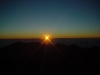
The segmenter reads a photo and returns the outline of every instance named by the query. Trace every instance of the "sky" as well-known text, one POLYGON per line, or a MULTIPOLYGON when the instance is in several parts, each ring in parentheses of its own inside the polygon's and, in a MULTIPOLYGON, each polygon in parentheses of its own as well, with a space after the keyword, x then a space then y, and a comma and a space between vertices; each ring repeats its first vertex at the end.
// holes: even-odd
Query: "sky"
POLYGON ((0 37, 1 39, 16 38, 41 38, 41 36, 50 34, 52 38, 100 38, 100 1, 98 0, 0 0, 0 37))

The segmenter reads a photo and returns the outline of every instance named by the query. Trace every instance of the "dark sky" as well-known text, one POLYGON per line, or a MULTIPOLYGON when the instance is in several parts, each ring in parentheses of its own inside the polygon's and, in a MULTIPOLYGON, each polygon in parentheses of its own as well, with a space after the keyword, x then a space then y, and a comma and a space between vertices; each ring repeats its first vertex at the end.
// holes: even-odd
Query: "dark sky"
POLYGON ((0 0, 0 38, 39 38, 43 35, 42 34, 51 34, 52 37, 61 38, 97 38, 99 37, 100 39, 100 1, 98 0, 0 0))

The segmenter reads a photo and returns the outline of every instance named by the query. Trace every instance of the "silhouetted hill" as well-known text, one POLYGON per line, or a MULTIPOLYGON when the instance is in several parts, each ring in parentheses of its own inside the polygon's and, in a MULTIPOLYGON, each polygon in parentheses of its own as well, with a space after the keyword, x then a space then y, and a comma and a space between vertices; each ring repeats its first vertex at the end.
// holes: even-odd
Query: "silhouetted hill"
POLYGON ((42 44, 38 42, 34 42, 28 43, 17 42, 17 43, 12 44, 8 46, 1 48, 0 49, 0 72, 20 72, 24 73, 29 72, 37 74, 53 74, 51 73, 59 74, 63 74, 67 72, 79 72, 81 74, 86 74, 83 72, 96 72, 100 71, 100 61, 99 63, 100 57, 100 47, 83 48, 77 46, 72 44, 73 45, 66 45, 58 43, 54 44, 56 45, 48 44, 42 44))

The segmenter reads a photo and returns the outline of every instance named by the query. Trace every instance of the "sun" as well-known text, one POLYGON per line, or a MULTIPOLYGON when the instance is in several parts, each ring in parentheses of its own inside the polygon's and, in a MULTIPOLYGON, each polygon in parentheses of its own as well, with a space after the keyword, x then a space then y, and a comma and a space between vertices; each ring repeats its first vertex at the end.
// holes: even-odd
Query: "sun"
POLYGON ((49 37, 47 36, 45 36, 45 40, 49 40, 49 37))

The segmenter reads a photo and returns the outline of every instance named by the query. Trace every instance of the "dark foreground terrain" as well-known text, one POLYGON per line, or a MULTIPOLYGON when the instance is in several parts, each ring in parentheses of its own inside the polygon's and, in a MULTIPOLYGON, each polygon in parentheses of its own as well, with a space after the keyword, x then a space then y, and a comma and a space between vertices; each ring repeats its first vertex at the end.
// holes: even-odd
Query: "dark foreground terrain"
POLYGON ((26 73, 42 74, 63 74, 67 72, 77 72, 84 75, 86 71, 87 72, 92 72, 96 73, 100 71, 100 61, 99 63, 100 57, 100 47, 96 47, 86 48, 82 48, 75 45, 66 45, 58 43, 54 46, 51 44, 42 44, 39 48, 40 43, 36 42, 28 43, 24 43, 18 42, 13 44, 12 44, 8 46, 1 48, 0 49, 0 72, 9 73, 9 72, 12 73, 12 72, 17 73, 17 72, 26 73))

